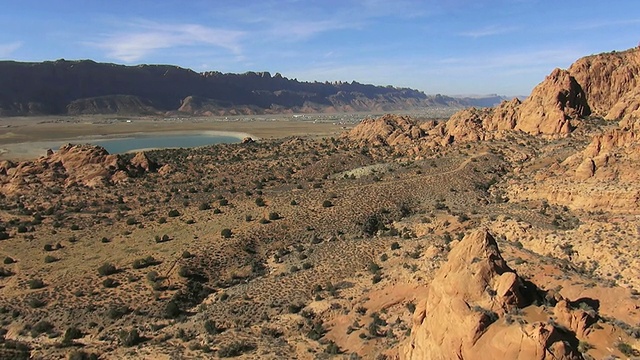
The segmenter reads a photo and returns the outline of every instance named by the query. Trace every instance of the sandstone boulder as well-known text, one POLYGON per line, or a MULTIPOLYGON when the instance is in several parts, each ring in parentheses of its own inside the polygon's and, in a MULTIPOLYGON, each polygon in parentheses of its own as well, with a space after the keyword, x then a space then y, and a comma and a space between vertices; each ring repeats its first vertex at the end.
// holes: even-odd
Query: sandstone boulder
POLYGON ((431 284, 427 298, 418 305, 414 314, 414 324, 409 341, 400 352, 401 359, 492 359, 496 358, 513 359, 582 359, 581 355, 569 346, 565 334, 548 323, 535 323, 522 327, 518 325, 508 326, 495 323, 498 318, 511 310, 528 305, 537 295, 535 287, 528 285, 507 265, 500 253, 493 237, 484 229, 468 235, 450 251, 448 260, 437 273, 431 284))

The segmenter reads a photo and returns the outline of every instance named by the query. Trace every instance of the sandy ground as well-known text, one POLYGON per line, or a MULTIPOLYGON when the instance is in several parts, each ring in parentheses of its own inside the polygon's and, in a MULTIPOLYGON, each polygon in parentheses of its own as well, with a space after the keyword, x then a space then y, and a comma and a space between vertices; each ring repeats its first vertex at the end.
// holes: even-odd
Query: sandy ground
POLYGON ((248 136, 256 139, 263 138, 275 138, 291 136, 334 136, 344 131, 345 126, 334 121, 305 121, 284 116, 274 117, 180 118, 116 118, 104 116, 77 117, 0 118, 0 159, 29 159, 44 155, 48 149, 55 149, 66 143, 80 143, 91 140, 104 140, 129 136, 159 134, 163 135, 191 133, 237 137, 241 139, 248 136))

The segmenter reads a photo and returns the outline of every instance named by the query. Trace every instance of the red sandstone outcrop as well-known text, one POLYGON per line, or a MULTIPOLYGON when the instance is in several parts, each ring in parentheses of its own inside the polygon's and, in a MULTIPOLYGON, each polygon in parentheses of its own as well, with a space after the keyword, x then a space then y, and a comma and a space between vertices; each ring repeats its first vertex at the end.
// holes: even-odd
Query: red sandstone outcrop
POLYGON ((551 135, 558 134, 565 135, 570 133, 573 129, 571 121, 590 114, 590 110, 586 100, 585 94, 578 82, 565 70, 555 69, 544 81, 534 88, 531 94, 518 108, 519 114, 515 129, 534 135, 542 134, 551 135))
POLYGON ((593 113, 600 116, 607 116, 607 118, 617 118, 608 113, 615 108, 620 111, 618 104, 629 92, 634 91, 640 84, 640 48, 634 48, 626 51, 605 53, 581 58, 569 67, 568 71, 581 86, 586 95, 587 101, 593 113))
POLYGON ((508 130, 519 130, 532 135, 568 135, 573 129, 572 121, 590 114, 589 106, 586 101, 586 97, 580 86, 572 76, 565 70, 555 69, 545 80, 535 87, 530 96, 522 103, 517 99, 505 101, 495 108, 487 109, 465 109, 453 115, 447 123, 448 134, 458 141, 470 141, 485 140, 494 137, 494 132, 508 130))
POLYGON ((97 187, 123 180, 129 177, 138 176, 146 172, 154 171, 158 167, 143 153, 138 153, 128 162, 124 156, 110 154, 102 147, 90 145, 76 145, 68 144, 60 147, 57 152, 48 151, 47 155, 33 161, 27 161, 16 163, 5 161, 0 166, 0 187, 5 194, 18 193, 40 186, 64 186, 81 185, 89 187, 97 187))
POLYGON ((401 359, 430 359, 434 360, 457 359, 582 359, 581 355, 570 346, 566 334, 549 323, 536 322, 522 326, 518 324, 509 325, 495 319, 510 311, 530 304, 536 290, 525 287, 522 280, 506 263, 500 253, 493 237, 485 229, 466 236, 450 253, 448 262, 441 267, 431 284, 427 298, 418 306, 414 315, 414 324, 409 341, 400 352, 401 359))
POLYGON ((363 120, 346 135, 349 139, 358 143, 376 146, 385 145, 391 146, 404 145, 409 145, 414 141, 425 137, 425 132, 411 117, 388 114, 376 119, 368 118, 363 120))

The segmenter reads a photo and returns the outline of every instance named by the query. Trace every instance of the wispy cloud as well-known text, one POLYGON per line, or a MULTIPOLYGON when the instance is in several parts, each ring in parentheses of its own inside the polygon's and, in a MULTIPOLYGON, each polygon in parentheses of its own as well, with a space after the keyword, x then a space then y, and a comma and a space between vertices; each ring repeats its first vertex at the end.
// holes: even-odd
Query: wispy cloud
POLYGON ((357 23, 341 21, 337 20, 322 20, 318 21, 290 21, 274 23, 270 27, 269 33, 273 36, 281 40, 299 41, 308 39, 320 34, 332 31, 356 28, 360 26, 357 23))
POLYGON ((15 42, 3 44, 0 44, 0 58, 6 58, 10 56, 18 49, 23 45, 22 42, 17 41, 15 42))
POLYGON ((518 30, 518 27, 512 26, 502 26, 492 25, 485 27, 481 28, 462 32, 459 33, 460 36, 476 38, 505 34, 514 32, 514 31, 518 30))
POLYGON ((86 44, 103 49, 109 57, 128 63, 138 61, 159 50, 190 46, 211 46, 224 49, 240 57, 242 48, 240 41, 245 34, 241 31, 213 28, 195 24, 163 24, 146 21, 138 21, 133 23, 125 25, 126 30, 103 35, 100 39, 85 43, 86 44))

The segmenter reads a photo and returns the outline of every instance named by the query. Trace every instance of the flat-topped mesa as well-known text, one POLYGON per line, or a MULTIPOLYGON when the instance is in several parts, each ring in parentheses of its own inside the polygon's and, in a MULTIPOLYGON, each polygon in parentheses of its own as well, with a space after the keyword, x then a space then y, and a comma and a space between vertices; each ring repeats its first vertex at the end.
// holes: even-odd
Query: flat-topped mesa
POLYGON ((66 144, 61 146, 57 152, 49 151, 37 160, 14 163, 4 162, 0 174, 0 188, 6 193, 19 193, 23 191, 28 191, 31 187, 43 185, 68 187, 74 185, 80 185, 90 187, 99 187, 156 170, 158 166, 143 153, 138 153, 129 161, 125 156, 114 154, 109 154, 103 147, 85 144, 81 145, 66 144))
POLYGON ((498 318, 511 310, 529 305, 538 295, 535 286, 526 284, 506 263, 499 251, 495 239, 485 230, 479 230, 467 236, 451 250, 447 262, 440 268, 430 286, 429 294, 418 306, 414 314, 414 324, 409 341, 400 351, 401 359, 510 359, 583 359, 566 341, 568 336, 550 324, 537 322, 523 326, 516 324, 510 325, 495 322, 498 318))

